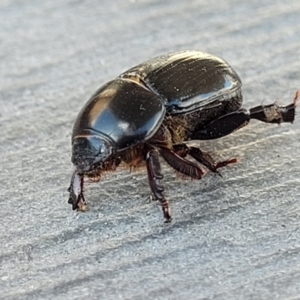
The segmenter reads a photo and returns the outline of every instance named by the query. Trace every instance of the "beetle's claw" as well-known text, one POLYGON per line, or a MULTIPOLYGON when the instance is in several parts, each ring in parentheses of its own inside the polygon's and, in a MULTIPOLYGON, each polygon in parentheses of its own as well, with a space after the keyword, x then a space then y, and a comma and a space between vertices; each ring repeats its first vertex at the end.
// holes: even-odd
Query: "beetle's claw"
POLYGON ((172 221, 172 217, 170 215, 169 210, 165 211, 164 209, 164 216, 165 220, 164 223, 170 223, 172 221))
POLYGON ((170 209, 168 201, 165 198, 161 203, 164 217, 165 219, 165 223, 170 223, 172 220, 170 212, 170 209))
POLYGON ((80 211, 86 211, 86 207, 87 208, 85 200, 82 193, 79 195, 79 201, 77 203, 77 210, 80 211))
MULTIPOLYGON (((73 200, 71 196, 70 196, 68 200, 68 203, 73 205, 73 209, 74 209, 73 200)), ((69 193, 69 190, 68 191, 69 193)))
POLYGON ((75 194, 70 194, 70 196, 68 200, 68 203, 72 205, 72 209, 75 210, 82 211, 86 211, 86 203, 83 194, 81 193, 77 198, 75 194))
POLYGON ((299 99, 300 95, 300 91, 296 91, 293 99, 293 103, 296 108, 297 104, 297 103, 299 99))
POLYGON ((165 223, 171 223, 172 219, 171 217, 167 218, 166 218, 164 222, 165 223))
POLYGON ((215 174, 222 178, 223 177, 221 173, 218 171, 214 172, 217 173, 215 174))
POLYGON ((71 192, 73 191, 71 189, 67 190, 70 192, 70 197, 69 195, 68 203, 72 205, 72 209, 75 210, 79 208, 78 204, 79 202, 79 198, 78 196, 78 200, 75 194, 71 192))

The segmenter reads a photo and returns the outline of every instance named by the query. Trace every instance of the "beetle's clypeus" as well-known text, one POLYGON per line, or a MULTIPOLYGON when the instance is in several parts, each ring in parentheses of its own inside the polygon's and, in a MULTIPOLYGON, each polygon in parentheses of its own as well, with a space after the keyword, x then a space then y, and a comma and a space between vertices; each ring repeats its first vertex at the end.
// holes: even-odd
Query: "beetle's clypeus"
POLYGON ((223 137, 248 124, 252 118, 268 123, 294 122, 297 92, 292 103, 286 106, 280 106, 276 103, 254 107, 249 110, 242 108, 242 83, 237 73, 223 60, 212 55, 196 51, 185 51, 156 57, 128 70, 115 79, 105 84, 93 95, 80 112, 74 125, 72 137, 72 159, 75 169, 68 192, 70 192, 69 202, 74 209, 85 210, 85 203, 83 192, 84 181, 98 182, 104 172, 114 170, 122 163, 132 168, 145 165, 147 169, 149 184, 154 199, 160 202, 166 222, 171 220, 169 205, 163 193, 164 189, 160 182, 163 177, 159 160, 160 155, 175 171, 195 179, 201 179, 204 174, 203 166, 214 173, 218 173, 218 169, 236 161, 236 158, 216 163, 209 154, 202 151, 197 147, 189 146, 188 140, 205 140, 223 137), (189 157, 193 158, 197 163, 190 161, 189 157))

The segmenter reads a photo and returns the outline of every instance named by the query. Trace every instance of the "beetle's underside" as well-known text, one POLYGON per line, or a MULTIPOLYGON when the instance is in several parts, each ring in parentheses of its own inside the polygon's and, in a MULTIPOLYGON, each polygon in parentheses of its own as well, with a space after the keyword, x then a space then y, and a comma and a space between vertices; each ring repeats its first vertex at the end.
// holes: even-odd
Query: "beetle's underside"
POLYGON ((287 106, 280 106, 276 103, 268 105, 262 105, 252 108, 248 111, 240 107, 242 102, 241 94, 238 93, 236 99, 221 105, 216 105, 214 109, 210 109, 206 114, 206 118, 203 118, 203 111, 198 111, 188 114, 179 114, 171 116, 167 116, 160 127, 154 135, 147 141, 113 155, 103 164, 95 165, 87 172, 79 174, 75 170, 69 189, 70 194, 69 203, 73 204, 73 209, 85 210, 85 202, 83 194, 83 184, 84 180, 94 182, 99 181, 103 172, 115 170, 121 162, 132 168, 138 167, 142 165, 146 165, 149 184, 154 200, 159 200, 162 206, 164 216, 166 223, 171 220, 169 205, 163 193, 164 189, 160 181, 163 177, 159 160, 159 155, 175 170, 186 177, 190 177, 194 179, 201 179, 205 172, 203 166, 211 172, 218 173, 218 169, 232 163, 238 161, 234 158, 223 161, 217 162, 207 153, 196 147, 190 146, 185 142, 189 140, 202 140, 215 139, 229 134, 236 130, 241 128, 248 124, 251 119, 256 119, 266 123, 272 123, 293 122, 294 120, 296 103, 299 95, 297 92, 292 103, 287 106), (190 156, 195 161, 189 161, 190 156))

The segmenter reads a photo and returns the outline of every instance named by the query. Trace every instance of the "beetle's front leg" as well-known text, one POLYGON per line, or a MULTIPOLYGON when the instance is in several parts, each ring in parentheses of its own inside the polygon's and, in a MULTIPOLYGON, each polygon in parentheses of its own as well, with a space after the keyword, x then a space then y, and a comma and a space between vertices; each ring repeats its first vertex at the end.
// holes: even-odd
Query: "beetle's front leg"
POLYGON ((86 204, 83 193, 84 178, 83 175, 80 175, 75 172, 77 171, 75 171, 72 176, 70 185, 68 189, 69 194, 70 192, 68 203, 72 204, 73 211, 74 210, 86 211, 86 204))
POLYGON ((166 223, 170 222, 171 220, 170 210, 168 201, 165 198, 163 194, 164 188, 160 185, 160 181, 163 177, 159 160, 159 155, 157 150, 155 149, 150 149, 147 153, 146 158, 146 162, 148 177, 148 181, 155 200, 159 200, 162 206, 163 213, 165 220, 166 223))

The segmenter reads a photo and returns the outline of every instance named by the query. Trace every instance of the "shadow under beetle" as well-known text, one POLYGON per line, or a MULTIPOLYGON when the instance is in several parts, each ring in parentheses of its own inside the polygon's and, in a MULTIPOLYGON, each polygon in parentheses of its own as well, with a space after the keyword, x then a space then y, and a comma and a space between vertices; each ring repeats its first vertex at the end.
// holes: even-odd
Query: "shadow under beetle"
POLYGON ((186 143, 190 140, 209 140, 223 137, 248 124, 252 118, 268 123, 294 122, 297 92, 292 103, 286 106, 280 106, 276 103, 257 106, 248 110, 242 108, 242 83, 237 73, 223 60, 212 55, 197 51, 186 51, 160 56, 149 60, 128 70, 115 79, 105 84, 93 95, 80 112, 75 122, 72 137, 72 162, 75 168, 69 189, 70 196, 68 201, 74 209, 85 210, 85 201, 83 193, 84 181, 97 182, 105 171, 113 171, 122 163, 132 168, 146 165, 149 184, 154 199, 160 202, 166 223, 171 220, 169 205, 163 193, 164 189, 160 182, 163 177, 159 160, 159 155, 176 171, 186 176, 200 180, 205 173, 203 167, 217 174, 218 169, 236 161, 236 158, 216 163, 208 153, 186 143), (195 162, 189 161, 190 156, 195 162))

